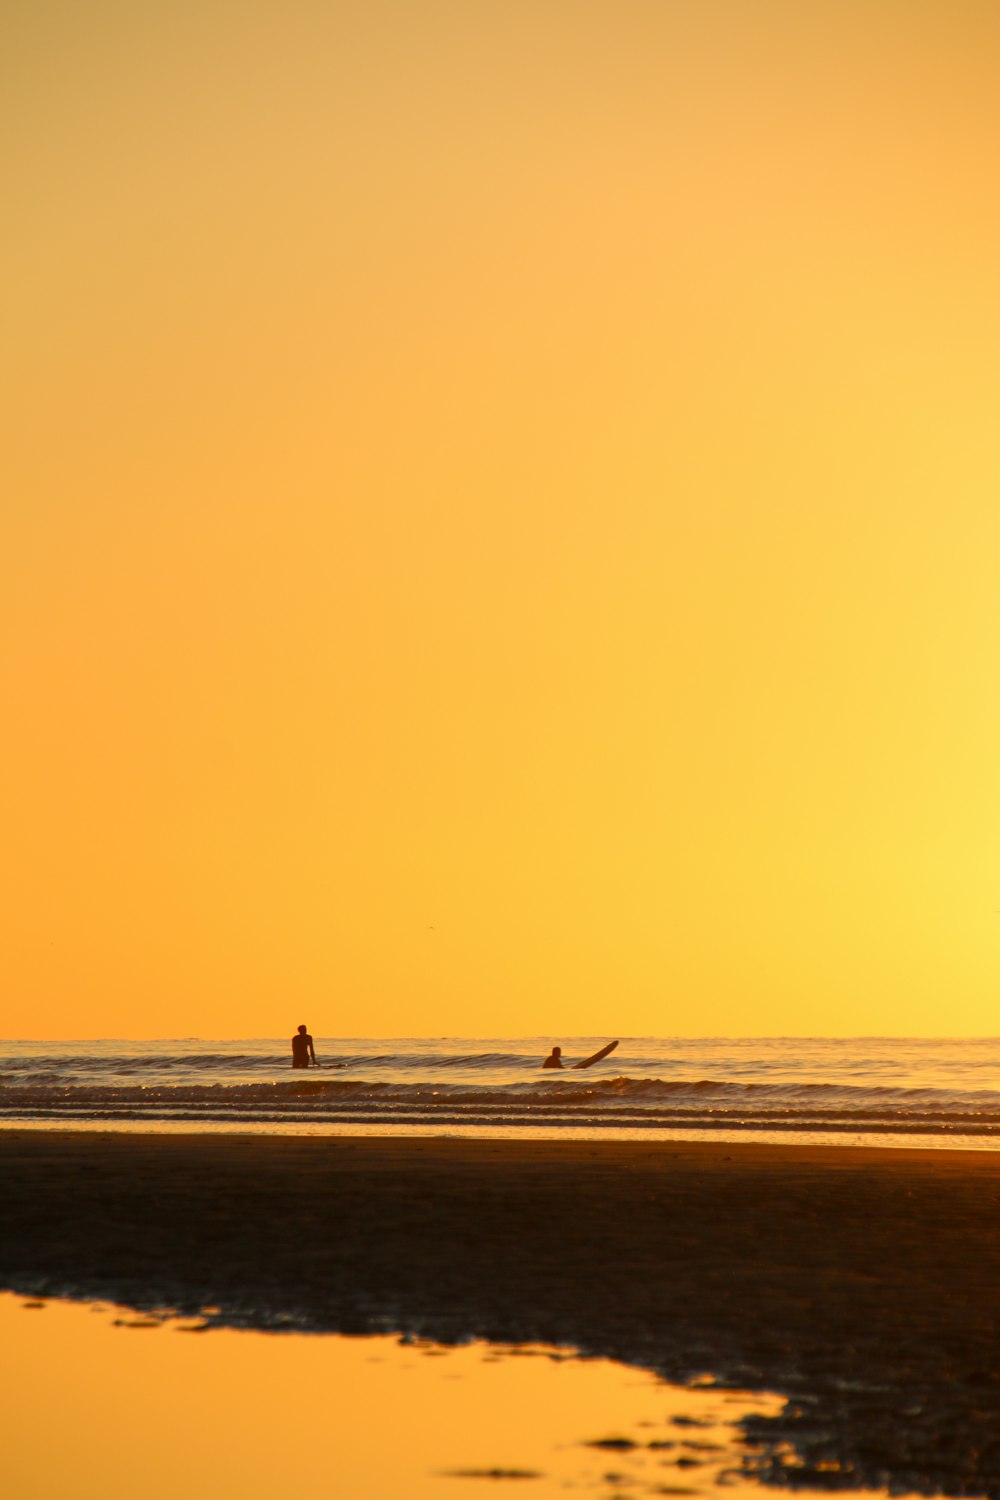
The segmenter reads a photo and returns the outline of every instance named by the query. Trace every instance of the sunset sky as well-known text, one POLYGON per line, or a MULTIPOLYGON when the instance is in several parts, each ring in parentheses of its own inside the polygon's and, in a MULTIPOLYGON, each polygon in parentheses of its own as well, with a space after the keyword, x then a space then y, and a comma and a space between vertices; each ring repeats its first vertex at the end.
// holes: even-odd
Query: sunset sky
POLYGON ((303 1019, 317 1035, 1000 1033, 1000 8, 991 0, 355 0, 35 0, 7 7, 0 32, 0 120, 4 169, 0 604, 1 1034, 12 1036, 283 1036, 303 1019))

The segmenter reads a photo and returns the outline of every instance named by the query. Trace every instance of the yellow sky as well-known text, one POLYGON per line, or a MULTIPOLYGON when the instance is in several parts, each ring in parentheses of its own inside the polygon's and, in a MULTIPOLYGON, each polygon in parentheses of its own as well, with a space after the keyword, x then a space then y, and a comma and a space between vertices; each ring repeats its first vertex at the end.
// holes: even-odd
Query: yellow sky
POLYGON ((4 205, 0 585, 2 1034, 13 1035, 275 1035, 306 1016, 316 1034, 996 1033, 1000 946, 1000 192, 1000 10, 989 0, 620 0, 366 1, 41 0, 9 10, 0 49, 4 205))

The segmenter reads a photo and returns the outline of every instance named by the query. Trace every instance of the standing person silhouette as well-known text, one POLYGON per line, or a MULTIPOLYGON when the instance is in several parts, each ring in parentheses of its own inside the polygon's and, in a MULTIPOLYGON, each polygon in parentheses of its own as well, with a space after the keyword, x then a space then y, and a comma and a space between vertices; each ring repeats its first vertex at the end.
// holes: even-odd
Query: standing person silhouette
POLYGON ((310 1057, 313 1066, 319 1066, 315 1054, 313 1038, 308 1032, 305 1023, 298 1026, 297 1033, 291 1039, 293 1068, 305 1068, 310 1066, 310 1057))

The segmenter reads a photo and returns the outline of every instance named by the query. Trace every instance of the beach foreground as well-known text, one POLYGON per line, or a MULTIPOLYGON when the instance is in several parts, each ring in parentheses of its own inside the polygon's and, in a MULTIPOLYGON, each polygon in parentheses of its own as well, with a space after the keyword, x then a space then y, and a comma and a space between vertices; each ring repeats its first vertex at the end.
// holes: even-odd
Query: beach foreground
POLYGON ((216 1321, 255 1327, 408 1332, 448 1342, 470 1337, 560 1344, 658 1370, 675 1381, 709 1373, 724 1383, 777 1390, 790 1398, 785 1414, 754 1434, 775 1440, 774 1478, 814 1486, 858 1485, 1000 1495, 1000 1375, 995 1361, 1000 1320, 1000 1160, 990 1154, 770 1146, 370 1138, 153 1135, 12 1131, 0 1133, 0 1285, 24 1292, 116 1299, 139 1307, 216 1308, 216 1321))

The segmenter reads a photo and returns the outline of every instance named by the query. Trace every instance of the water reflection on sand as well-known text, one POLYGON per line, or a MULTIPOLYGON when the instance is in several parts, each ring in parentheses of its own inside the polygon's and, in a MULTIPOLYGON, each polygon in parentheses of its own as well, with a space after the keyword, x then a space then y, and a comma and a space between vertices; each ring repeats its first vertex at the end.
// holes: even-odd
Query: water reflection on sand
POLYGON ((695 1495, 724 1487, 733 1500, 762 1493, 752 1477, 755 1456, 736 1424, 746 1416, 777 1414, 783 1403, 778 1397, 667 1385, 650 1374, 559 1350, 474 1344, 455 1348, 388 1337, 259 1333, 213 1328, 208 1318, 184 1319, 95 1305, 31 1300, 6 1294, 0 1297, 0 1340, 10 1380, 5 1405, 7 1431, 18 1436, 4 1454, 6 1493, 30 1500, 73 1494, 79 1500, 227 1493, 254 1500, 298 1483, 341 1500, 396 1496, 480 1497, 496 1485, 511 1485, 540 1499, 570 1490, 611 1495, 695 1495))

